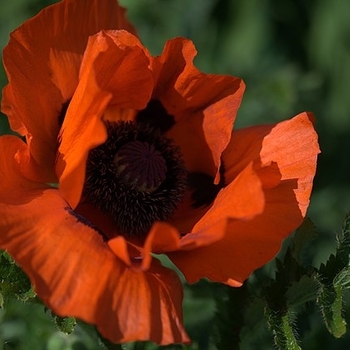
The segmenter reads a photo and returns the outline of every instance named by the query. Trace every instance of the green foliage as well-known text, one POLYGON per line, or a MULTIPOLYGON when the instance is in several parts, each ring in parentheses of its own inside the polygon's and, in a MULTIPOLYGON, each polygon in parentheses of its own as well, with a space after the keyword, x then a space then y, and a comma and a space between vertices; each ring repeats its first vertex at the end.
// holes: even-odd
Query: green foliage
POLYGON ((76 326, 76 321, 74 317, 60 317, 56 315, 51 312, 51 315, 55 324, 59 330, 63 333, 67 334, 71 334, 74 330, 76 326))
MULTIPOLYGON (((342 231, 337 240, 337 248, 335 254, 331 254, 326 263, 317 268, 311 264, 312 260, 310 250, 312 243, 318 237, 315 225, 307 218, 290 240, 286 244, 279 257, 271 264, 258 271, 246 282, 244 287, 238 290, 243 294, 236 293, 237 289, 228 291, 233 296, 218 304, 218 319, 225 321, 218 324, 219 332, 217 349, 265 349, 264 344, 271 344, 265 348, 270 350, 272 340, 276 348, 281 350, 304 349, 303 344, 309 342, 306 335, 304 340, 301 334, 306 332, 299 327, 309 328, 308 323, 313 315, 318 318, 317 324, 322 328, 322 319, 328 332, 336 338, 343 337, 346 332, 346 311, 344 303, 345 290, 349 289, 350 283, 349 279, 350 275, 349 259, 350 247, 349 243, 350 213, 346 218, 342 231), (318 313, 310 314, 311 304, 321 309, 323 320, 318 313), (275 275, 271 275, 271 269, 275 269, 275 275)), ((326 341, 314 337, 312 341, 316 349, 325 348, 324 344, 332 344, 332 348, 336 349, 337 345, 329 337, 326 341)), ((341 350, 344 343, 339 343, 341 350)), ((317 322, 313 321, 314 327, 317 322)))
POLYGON ((317 230, 315 225, 310 218, 306 218, 303 222, 301 226, 297 229, 295 234, 292 240, 291 253, 294 258, 303 266, 309 266, 313 264, 311 258, 312 254, 310 250, 312 244, 317 235, 317 230))
POLYGON ((271 280, 263 289, 263 295, 266 301, 265 314, 269 328, 274 336, 274 342, 277 348, 281 350, 290 349, 294 350, 301 349, 298 343, 296 335, 294 310, 296 306, 299 306, 316 298, 318 287, 313 277, 313 269, 308 266, 304 267, 300 263, 304 254, 304 250, 315 236, 314 227, 310 220, 306 220, 303 224, 297 231, 291 241, 284 255, 283 260, 280 258, 276 258, 276 274, 275 279, 271 280))
POLYGON ((268 324, 274 336, 275 345, 276 345, 278 349, 285 350, 300 350, 301 348, 298 344, 294 331, 293 326, 293 319, 290 311, 280 309, 276 311, 271 309, 267 307, 265 310, 265 315, 267 319, 268 324))
POLYGON ((320 286, 318 282, 314 277, 308 275, 304 275, 297 281, 292 282, 290 286, 286 291, 285 295, 288 306, 296 307, 315 300, 319 290, 320 286))
POLYGON ((334 336, 338 338, 344 335, 346 331, 346 322, 344 318, 344 303, 343 301, 344 291, 350 287, 350 269, 349 265, 350 243, 350 214, 348 214, 345 221, 341 234, 338 236, 336 253, 331 255, 328 261, 319 268, 318 279, 322 287, 321 288, 317 301, 320 306, 327 328, 334 336))
POLYGON ((16 298, 21 301, 27 301, 31 299, 35 298, 36 295, 32 287, 28 278, 25 274, 20 268, 14 261, 6 251, 1 252, 0 250, 0 307, 4 306, 8 299, 16 298))
POLYGON ((287 249, 282 263, 278 258, 276 277, 267 288, 266 297, 267 304, 266 311, 269 326, 274 335, 275 345, 280 349, 298 349, 299 345, 295 337, 296 331, 291 314, 296 307, 314 300, 320 308, 328 331, 336 338, 342 337, 346 332, 346 322, 344 318, 344 291, 349 288, 350 282, 349 260, 350 248, 350 214, 347 214, 341 234, 338 236, 336 253, 331 255, 325 264, 321 265, 319 269, 309 266, 300 265, 303 247, 307 247, 310 239, 314 238, 314 227, 308 220, 299 228, 291 242, 291 247, 287 249), (299 262, 293 258, 292 252, 299 257, 299 262), (299 237, 303 234, 304 238, 299 237))

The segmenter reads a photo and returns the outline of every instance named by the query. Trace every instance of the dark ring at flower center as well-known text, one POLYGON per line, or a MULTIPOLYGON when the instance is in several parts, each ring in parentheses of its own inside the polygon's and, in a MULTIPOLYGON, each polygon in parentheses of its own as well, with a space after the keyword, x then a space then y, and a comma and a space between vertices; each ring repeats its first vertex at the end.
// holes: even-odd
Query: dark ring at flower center
POLYGON ((126 185, 135 186, 138 191, 152 192, 156 190, 166 178, 167 169, 165 160, 159 151, 155 149, 154 145, 136 140, 128 143, 119 149, 114 158, 114 165, 116 166, 117 172, 122 178, 126 185))

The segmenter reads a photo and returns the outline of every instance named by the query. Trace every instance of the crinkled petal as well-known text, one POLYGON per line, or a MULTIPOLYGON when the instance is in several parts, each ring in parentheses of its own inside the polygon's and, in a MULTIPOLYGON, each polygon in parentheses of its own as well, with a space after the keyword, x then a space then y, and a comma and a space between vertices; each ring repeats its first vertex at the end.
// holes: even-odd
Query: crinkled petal
POLYGON ((192 63, 196 53, 195 47, 191 41, 183 38, 175 38, 167 42, 161 56, 153 58, 152 67, 155 78, 155 89, 153 97, 160 100, 168 113, 174 116, 176 122, 168 134, 181 148, 187 166, 190 171, 199 171, 216 177, 215 182, 219 181, 219 170, 221 155, 229 142, 234 121, 241 101, 245 86, 241 79, 229 76, 206 74, 199 71, 192 63))
MULTIPOLYGON (((277 187, 265 191, 265 208, 263 213, 250 220, 229 219, 222 229, 224 233, 221 239, 209 245, 203 246, 193 250, 171 253, 170 258, 183 273, 190 284, 196 282, 201 278, 208 278, 213 281, 225 283, 232 286, 240 286, 253 271, 266 263, 275 256, 280 248, 282 240, 290 234, 301 222, 303 218, 297 205, 293 191, 296 187, 294 182, 284 181, 277 187)), ((217 228, 213 225, 212 230, 217 228)))
POLYGON ((309 203, 309 198, 311 193, 313 180, 316 169, 317 154, 320 152, 318 144, 318 138, 313 125, 313 116, 309 113, 302 113, 293 118, 277 124, 257 126, 236 131, 233 132, 232 140, 223 155, 226 170, 225 175, 228 182, 232 181, 246 164, 253 161, 255 170, 256 170, 265 188, 270 188, 276 186, 283 180, 290 180, 298 182, 294 191, 300 211, 304 216, 309 203))
POLYGON ((193 249, 193 248, 211 244, 223 238, 226 232, 227 224, 229 220, 234 218, 244 220, 249 220, 262 213, 264 209, 265 201, 260 180, 252 168, 251 163, 237 176, 235 180, 219 192, 212 206, 208 211, 196 224, 190 233, 184 236, 181 242, 181 246, 187 249, 193 249))
POLYGON ((143 247, 143 256, 142 269, 147 269, 151 260, 151 253, 167 253, 173 261, 177 264, 177 258, 181 260, 182 251, 191 251, 197 248, 210 245, 222 239, 225 235, 227 230, 227 226, 231 219, 249 220, 262 213, 264 206, 264 196, 259 178, 252 168, 250 163, 234 181, 225 188, 220 191, 212 206, 202 218, 197 223, 190 232, 182 237, 176 227, 168 223, 155 223, 149 233, 143 247))
MULTIPOLYGON (((252 163, 264 189, 265 205, 263 212, 249 220, 242 220, 232 219, 228 220, 222 239, 210 245, 201 247, 191 251, 171 253, 170 257, 183 273, 188 281, 192 283, 204 277, 238 287, 250 275, 252 271, 266 263, 276 255, 283 239, 299 226, 305 216, 312 187, 312 181, 315 174, 317 157, 319 150, 316 134, 310 117, 307 113, 303 113, 290 120, 275 125, 261 126, 234 131, 228 149, 224 152, 223 159, 227 171, 225 175, 228 181, 234 181, 248 163, 252 163)), ((246 182, 242 189, 250 184, 246 182)), ((236 202, 232 196, 233 206, 236 202)), ((236 206, 241 205, 238 200, 236 206)))
POLYGON ((149 62, 137 38, 125 31, 110 32, 102 32, 90 38, 85 53, 80 76, 80 81, 68 108, 60 134, 60 144, 58 150, 59 154, 56 167, 57 174, 59 178, 61 194, 74 209, 79 202, 84 182, 86 162, 89 150, 103 143, 107 137, 107 132, 102 116, 109 103, 124 108, 132 108, 139 109, 144 108, 150 98, 153 87, 152 75, 148 68, 149 62))
POLYGON ((119 7, 116 0, 65 0, 46 8, 36 16, 26 22, 12 33, 10 41, 3 53, 3 59, 9 82, 3 91, 2 110, 9 118, 12 129, 31 139, 30 150, 30 155, 33 159, 28 161, 25 154, 22 164, 23 170, 27 176, 34 180, 52 182, 56 181, 54 166, 57 138, 60 126, 59 117, 64 103, 71 98, 78 83, 79 71, 81 62, 88 38, 102 29, 126 29, 131 32, 135 31, 125 18, 124 9, 119 7))
MULTIPOLYGON (((0 136, 0 179, 1 177, 0 186, 0 196, 1 202, 6 202, 10 204, 16 204, 19 199, 25 200, 25 198, 21 196, 23 189, 39 190, 49 188, 46 185, 30 181, 22 176, 19 154, 28 154, 28 145, 16 136, 8 135, 0 136)), ((2 215, 0 215, 0 219, 2 219, 2 215)))
POLYGON ((16 137, 0 137, 0 173, 3 180, 0 185, 0 247, 7 250, 21 266, 33 283, 38 296, 57 314, 63 316, 74 316, 97 326, 102 335, 114 342, 125 342, 139 340, 150 340, 163 344, 188 342, 188 338, 182 326, 182 286, 176 274, 153 261, 147 273, 130 268, 114 255, 95 228, 90 226, 89 222, 73 211, 59 194, 58 190, 31 182, 21 176, 15 158, 17 150, 27 146, 16 137))

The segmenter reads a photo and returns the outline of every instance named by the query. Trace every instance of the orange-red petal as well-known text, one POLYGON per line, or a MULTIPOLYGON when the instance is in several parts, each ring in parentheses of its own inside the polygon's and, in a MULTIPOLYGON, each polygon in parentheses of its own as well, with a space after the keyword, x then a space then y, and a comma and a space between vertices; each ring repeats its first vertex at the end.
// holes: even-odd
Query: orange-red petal
POLYGON ((12 136, 0 137, 0 173, 3 180, 0 185, 0 247, 7 250, 21 266, 33 283, 38 296, 57 314, 63 316, 75 316, 87 322, 95 324, 103 335, 114 342, 125 342, 139 340, 150 340, 163 344, 188 342, 188 338, 182 326, 182 286, 176 274, 153 261, 147 273, 130 268, 114 255, 97 231, 82 217, 73 212, 57 190, 31 182, 21 176, 15 157, 17 150, 26 147, 22 141, 12 136))
POLYGON ((100 33, 90 38, 83 59, 79 83, 68 108, 60 134, 59 154, 56 167, 57 174, 59 178, 61 195, 70 203, 71 207, 75 208, 80 199, 84 181, 87 156, 91 149, 101 144, 106 140, 107 134, 106 128, 102 118, 104 112, 109 104, 117 105, 121 108, 131 108, 140 109, 144 107, 150 98, 153 86, 152 76, 148 68, 149 62, 138 39, 126 31, 109 31, 100 33))
POLYGON ((318 144, 318 138, 313 125, 314 117, 309 113, 302 113, 293 118, 277 124, 257 126, 236 131, 233 132, 232 139, 228 147, 223 154, 223 158, 226 168, 226 172, 225 176, 228 182, 232 181, 246 164, 253 161, 255 170, 256 170, 265 188, 270 188, 276 186, 280 181, 287 180, 291 180, 296 182, 296 188, 293 190, 301 212, 304 216, 309 203, 313 180, 316 170, 316 166, 317 156, 320 151, 318 144), (277 169, 279 174, 275 174, 277 169))
POLYGON ((79 72, 81 62, 88 38, 102 29, 125 29, 134 33, 134 29, 125 18, 125 10, 119 6, 116 0, 65 0, 46 8, 36 16, 26 22, 12 33, 10 41, 3 53, 4 64, 9 81, 3 92, 2 111, 8 116, 12 129, 23 135, 31 138, 30 154, 34 159, 22 163, 23 170, 30 178, 40 181, 55 181, 54 165, 57 137, 60 127, 58 118, 63 104, 71 98, 78 82, 79 72))
POLYGON ((265 203, 264 192, 263 194, 261 183, 259 178, 252 168, 252 164, 250 164, 228 185, 219 192, 212 206, 204 216, 196 223, 191 232, 184 237, 181 242, 183 247, 198 247, 211 244, 223 238, 226 232, 227 223, 231 219, 250 220, 263 212, 265 203))
POLYGON ((194 250, 169 254, 172 260, 184 274, 188 282, 193 283, 206 277, 213 281, 221 282, 233 286, 240 286, 253 271, 266 263, 276 255, 283 239, 289 235, 302 221, 303 217, 296 202, 293 192, 295 184, 291 182, 282 182, 279 186, 265 191, 265 208, 263 213, 250 220, 229 219, 226 224, 223 237, 210 245, 200 247, 194 250))
MULTIPOLYGON (((234 181, 248 163, 252 163, 264 189, 265 205, 263 212, 250 220, 228 219, 222 239, 210 245, 201 247, 195 250, 171 253, 170 257, 184 274, 188 282, 194 282, 201 278, 205 277, 234 286, 239 286, 253 271, 273 258, 280 248, 282 240, 292 232, 302 221, 306 213, 316 168, 317 155, 319 151, 315 130, 308 114, 303 113, 292 119, 275 125, 261 126, 234 131, 228 149, 224 152, 223 159, 227 173, 225 174, 227 181, 234 181)), ((240 205, 233 196, 232 205, 240 205)), ((244 185, 249 187, 249 182, 244 185)))
POLYGON ((192 230, 181 238, 179 231, 173 226, 168 223, 155 223, 151 229, 148 235, 142 250, 143 255, 142 268, 147 269, 149 265, 151 253, 168 253, 170 257, 177 261, 176 256, 180 259, 182 252, 172 253, 178 251, 187 251, 195 249, 199 247, 207 246, 221 240, 225 236, 228 223, 232 219, 248 220, 255 216, 259 215, 264 209, 264 194, 263 194, 260 181, 250 165, 229 185, 224 189, 220 191, 212 206, 202 218, 197 223, 192 230))
POLYGON ((192 191, 188 190, 185 195, 185 196, 179 205, 174 214, 167 222, 176 227, 181 234, 185 234, 191 231, 193 227, 203 215, 207 212, 208 208, 207 206, 203 206, 196 208, 193 207, 192 191))
POLYGON ((155 79, 155 90, 152 97, 160 100, 169 114, 174 116, 176 123, 169 132, 169 137, 174 138, 175 142, 181 147, 187 167, 191 171, 199 171, 216 177, 215 182, 219 181, 219 170, 221 154, 229 142, 234 121, 241 101, 245 86, 241 79, 230 76, 206 74, 201 72, 194 66, 193 61, 196 54, 196 49, 191 41, 183 38, 175 38, 167 42, 161 55, 152 59, 152 68, 155 79))
MULTIPOLYGON (((0 184, 0 196, 1 202, 5 202, 15 204, 21 200, 25 200, 24 196, 21 196, 23 189, 41 190, 49 187, 46 185, 29 181, 20 173, 21 165, 19 162, 20 158, 18 156, 21 154, 28 154, 28 146, 21 140, 17 137, 10 135, 5 135, 0 137, 0 171, 1 169, 0 176, 1 179, 0 184)), ((1 215, 0 218, 4 220, 3 215, 1 215)))

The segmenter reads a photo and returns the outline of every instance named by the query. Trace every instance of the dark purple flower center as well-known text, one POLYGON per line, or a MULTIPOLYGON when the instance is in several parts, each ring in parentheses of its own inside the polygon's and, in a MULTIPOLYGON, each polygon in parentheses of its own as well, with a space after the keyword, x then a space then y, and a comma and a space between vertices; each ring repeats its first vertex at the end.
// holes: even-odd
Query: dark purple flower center
POLYGON ((156 190, 166 178, 167 170, 166 162, 159 151, 155 149, 154 145, 136 140, 128 143, 119 149, 114 158, 114 163, 118 173, 122 178, 126 185, 131 185, 136 187, 138 191, 152 192, 156 190))
POLYGON ((112 218, 119 232, 128 236, 144 236, 155 221, 165 221, 171 217, 184 197, 187 185, 187 172, 179 148, 159 130, 145 123, 122 122, 106 124, 108 137, 105 143, 91 150, 87 159, 86 175, 83 193, 84 199, 112 218))

